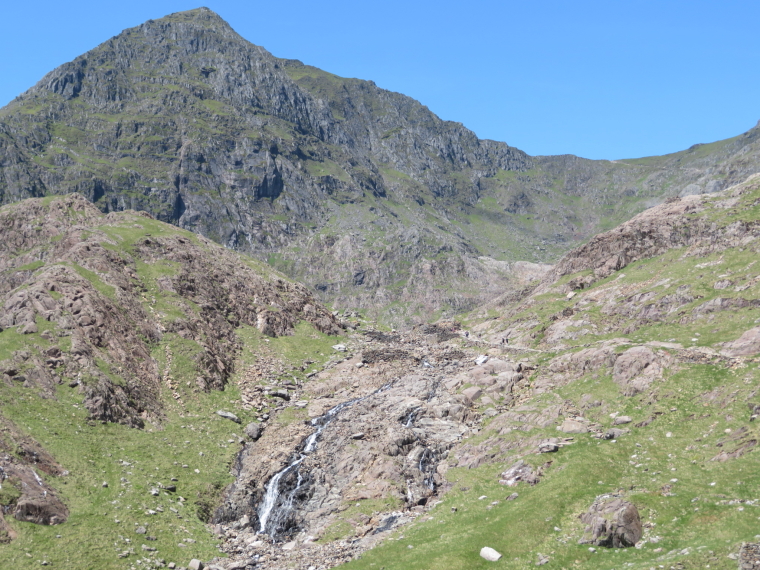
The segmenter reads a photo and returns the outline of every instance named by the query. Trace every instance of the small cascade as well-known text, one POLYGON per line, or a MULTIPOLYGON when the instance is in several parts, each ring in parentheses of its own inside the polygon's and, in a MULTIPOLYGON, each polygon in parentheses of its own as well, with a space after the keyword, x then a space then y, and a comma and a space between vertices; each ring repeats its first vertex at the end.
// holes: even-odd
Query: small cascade
POLYGON ((434 398, 439 387, 441 382, 441 378, 437 378, 433 384, 426 401, 431 402, 434 398))
MULTIPOLYGON (((280 488, 280 483, 283 477, 293 470, 298 468, 307 455, 301 454, 300 453, 298 459, 290 463, 287 467, 276 474, 271 478, 265 489, 265 495, 258 509, 258 513, 260 524, 259 533, 266 533, 268 523, 276 505, 281 495, 280 488)), ((282 507, 292 506, 293 500, 302 482, 302 477, 298 469, 298 478, 296 486, 289 493, 282 507)))
POLYGON ((423 482, 430 490, 435 490, 434 476, 437 459, 434 452, 426 447, 420 457, 418 465, 419 471, 423 473, 424 477, 423 482))
POLYGON ((325 428, 335 419, 340 412, 388 388, 391 385, 385 385, 369 395, 344 402, 335 406, 322 415, 310 421, 311 425, 317 429, 302 441, 300 448, 294 455, 287 466, 273 476, 265 486, 265 494, 257 510, 259 521, 259 533, 274 536, 281 534, 289 528, 288 520, 298 499, 306 497, 311 478, 302 474, 300 469, 301 465, 308 455, 315 451, 320 437, 325 428))
MULTIPOLYGON (((432 491, 435 491, 435 482, 434 477, 438 459, 437 453, 426 446, 419 436, 415 434, 415 440, 425 446, 417 462, 417 469, 423 474, 423 484, 432 491)), ((400 419, 405 428, 412 428, 420 410, 422 410, 422 406, 415 407, 400 419)), ((426 399, 427 402, 432 401, 436 394, 441 382, 441 377, 435 379, 433 384, 426 399)), ((407 481, 407 502, 411 504, 415 501, 409 479, 407 481)))
POLYGON ((413 424, 416 418, 417 413, 422 407, 418 407, 411 410, 406 417, 402 419, 403 425, 406 428, 412 427, 413 424))

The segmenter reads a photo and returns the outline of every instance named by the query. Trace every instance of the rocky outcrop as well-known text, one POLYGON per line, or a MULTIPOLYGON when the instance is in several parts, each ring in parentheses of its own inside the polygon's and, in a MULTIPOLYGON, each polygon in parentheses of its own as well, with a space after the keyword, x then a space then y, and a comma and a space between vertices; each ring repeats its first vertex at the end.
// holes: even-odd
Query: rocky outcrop
POLYGON ((513 487, 517 486, 521 481, 532 486, 540 482, 541 470, 534 472, 531 466, 527 464, 521 459, 500 475, 499 483, 506 486, 513 487))
POLYGON ((658 355, 648 347, 635 346, 620 354, 616 360, 613 370, 613 378, 625 395, 632 396, 648 389, 655 378, 661 377, 663 370, 662 359, 669 360, 663 352, 658 355))
POLYGON ((155 237, 141 224, 156 224, 148 217, 128 212, 104 215, 80 195, 74 194, 50 201, 33 200, 0 209, 0 247, 3 255, 0 288, 5 297, 0 313, 0 326, 31 334, 30 341, 43 337, 36 351, 20 351, 2 365, 4 377, 52 397, 58 384, 69 381, 82 392, 92 419, 141 427, 145 417, 161 417, 159 370, 149 348, 167 333, 197 343, 195 384, 201 390, 223 389, 234 368, 239 346, 235 331, 241 324, 255 327, 270 337, 288 334, 301 319, 311 323, 321 332, 336 333, 340 324, 303 286, 294 284, 211 242, 170 228, 155 237), (146 234, 126 244, 123 232, 132 233, 137 229, 146 234), (37 220, 48 220, 41 230, 32 229, 37 220), (155 280, 151 268, 162 268, 155 280))
POLYGON ((632 547, 642 538, 643 530, 638 510, 635 506, 618 495, 602 495, 596 499, 587 512, 580 516, 581 521, 587 525, 584 536, 578 543, 583 544, 591 544, 602 547, 617 548, 632 547))
POLYGON ((66 522, 70 512, 47 479, 66 476, 68 474, 39 443, 28 436, 22 434, 18 428, 0 415, 3 435, 0 439, 0 543, 9 541, 16 538, 16 533, 5 520, 3 516, 11 516, 20 521, 44 525, 56 525, 66 522))
MULTIPOLYGON (((214 515, 213 522, 267 532, 278 539, 294 536, 301 531, 316 536, 323 534, 347 505, 369 501, 384 501, 410 511, 428 505, 446 485, 445 474, 449 464, 448 451, 459 442, 477 417, 470 402, 459 391, 459 384, 443 382, 463 368, 460 360, 451 360, 449 347, 428 343, 435 336, 421 331, 402 336, 376 335, 380 340, 365 340, 362 352, 323 372, 290 400, 309 402, 296 417, 305 419, 282 425, 275 419, 256 441, 247 444, 239 457, 235 483, 228 488, 224 501, 214 515), (367 352, 414 353, 417 359, 380 359, 365 364, 367 352)), ((358 537, 368 536, 383 526, 379 515, 361 523, 353 521, 358 537)))
MULTIPOLYGON (((660 255, 673 248, 690 246, 695 250, 691 255, 704 255, 709 252, 741 243, 744 239, 754 235, 757 229, 757 222, 732 224, 723 228, 703 216, 694 216, 704 210, 708 202, 705 196, 692 195, 682 198, 671 200, 645 211, 613 230, 597 235, 585 245, 569 253, 559 261, 544 282, 552 282, 562 276, 592 269, 595 279, 602 279, 636 261, 660 255)), ((731 209, 741 195, 752 191, 760 182, 760 175, 753 175, 736 187, 733 192, 729 190, 722 198, 721 203, 711 206, 717 209, 731 209)))
POLYGON ((728 356, 751 356, 760 352, 760 328, 755 327, 744 332, 737 340, 725 343, 723 348, 722 353, 728 356))
POLYGON ((739 556, 739 570, 756 570, 760 569, 760 543, 743 543, 741 546, 739 556))

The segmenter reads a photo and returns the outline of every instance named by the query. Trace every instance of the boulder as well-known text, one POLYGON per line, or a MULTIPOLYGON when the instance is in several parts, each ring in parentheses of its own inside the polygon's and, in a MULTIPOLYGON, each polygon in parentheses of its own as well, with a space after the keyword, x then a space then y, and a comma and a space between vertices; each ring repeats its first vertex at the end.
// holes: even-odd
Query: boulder
POLYGON ((725 344, 721 353, 725 355, 734 357, 739 356, 748 356, 760 352, 760 327, 755 327, 745 332, 736 340, 725 344))
POLYGON ((196 559, 192 559, 188 565, 187 568, 189 570, 204 570, 205 566, 200 560, 196 559))
POLYGON ((634 505, 615 493, 598 496, 588 511, 580 516, 581 521, 587 525, 583 538, 579 539, 579 544, 592 544, 596 546, 617 548, 632 547, 641 539, 643 531, 638 510, 634 505))
POLYGON ((492 548, 488 547, 483 547, 480 551, 480 556, 486 560, 491 561, 498 561, 502 555, 492 548))
POLYGON ((605 432, 602 439, 610 440, 617 439, 629 433, 629 430, 625 429, 617 428, 611 428, 605 432))
POLYGON ((221 410, 217 410, 216 414, 223 418, 228 419, 236 423, 241 423, 241 420, 234 414, 233 413, 221 410))
POLYGON ((290 395, 287 390, 283 389, 276 389, 278 390, 271 391, 269 395, 280 398, 286 401, 290 401, 290 395))
POLYGON ((547 453, 556 452, 559 450, 559 446, 557 443, 550 441, 544 441, 538 445, 538 449, 539 453, 547 453))
POLYGON ((253 441, 257 441, 261 436, 263 431, 259 423, 255 422, 251 422, 246 426, 245 431, 246 436, 250 438, 253 441))
POLYGON ((651 349, 643 346, 635 346, 622 353, 615 362, 613 370, 613 380, 620 386, 625 396, 632 396, 640 392, 645 391, 656 377, 660 376, 662 369, 657 356, 651 349))
POLYGON ((559 431, 566 433, 573 434, 580 434, 587 433, 589 430, 588 425, 583 421, 576 419, 571 419, 569 418, 564 420, 562 424, 558 427, 559 431))
POLYGON ((619 416, 613 419, 613 425, 622 425, 627 424, 632 422, 631 418, 627 416, 619 416))
POLYGON ((477 387, 473 386, 463 390, 462 394, 465 398, 468 404, 470 404, 477 400, 482 394, 482 390, 477 387))
POLYGON ((20 521, 29 522, 42 525, 53 525, 60 524, 66 521, 68 517, 68 508, 55 497, 48 494, 45 498, 26 498, 22 497, 17 503, 14 513, 14 517, 20 521))
POLYGON ((526 464, 523 460, 519 460, 508 469, 502 473, 499 482, 500 484, 512 487, 516 486, 520 482, 525 482, 531 485, 537 484, 540 480, 540 473, 534 473, 530 465, 526 464))

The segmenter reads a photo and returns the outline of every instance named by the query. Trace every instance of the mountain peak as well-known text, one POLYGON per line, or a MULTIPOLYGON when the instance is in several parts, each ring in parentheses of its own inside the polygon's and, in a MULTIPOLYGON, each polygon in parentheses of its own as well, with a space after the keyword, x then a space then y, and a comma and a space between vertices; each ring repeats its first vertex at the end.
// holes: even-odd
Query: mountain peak
POLYGON ((210 26, 217 25, 222 25, 229 28, 230 24, 218 14, 212 10, 206 7, 201 7, 190 10, 172 13, 155 20, 152 19, 147 21, 142 25, 157 23, 166 23, 189 22, 206 24, 210 26))

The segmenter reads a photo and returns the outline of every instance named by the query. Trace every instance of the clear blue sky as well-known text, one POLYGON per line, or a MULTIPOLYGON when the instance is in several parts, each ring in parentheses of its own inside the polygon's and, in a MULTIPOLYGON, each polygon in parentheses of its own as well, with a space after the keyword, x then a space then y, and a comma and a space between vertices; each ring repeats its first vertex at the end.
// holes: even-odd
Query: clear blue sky
POLYGON ((294 58, 339 75, 374 80, 379 86, 415 97, 442 118, 461 122, 482 138, 500 139, 533 155, 570 153, 590 158, 629 158, 678 151, 695 144, 736 136, 754 126, 760 117, 758 94, 760 83, 760 4, 757 0, 731 1, 545 1, 541 2, 477 0, 467 2, 444 0, 325 1, 195 0, 131 0, 127 2, 65 2, 46 0, 35 2, 5 2, 0 40, 0 106, 37 82, 47 72, 128 28, 174 12, 206 5, 227 20, 243 37, 280 57, 294 58))

